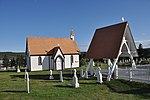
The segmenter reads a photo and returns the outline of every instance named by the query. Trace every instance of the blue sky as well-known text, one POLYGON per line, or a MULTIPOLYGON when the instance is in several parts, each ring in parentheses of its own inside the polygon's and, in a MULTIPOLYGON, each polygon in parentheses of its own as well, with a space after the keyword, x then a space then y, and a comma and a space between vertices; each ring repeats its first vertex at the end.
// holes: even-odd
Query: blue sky
POLYGON ((114 24, 121 22, 121 17, 125 17, 125 21, 128 21, 135 40, 137 44, 139 43, 143 43, 144 47, 150 47, 150 4, 150 0, 0 0, 0 44, 0 51, 25 51, 26 36, 47 37, 60 37, 58 38, 65 37, 69 37, 71 29, 74 29, 75 33, 75 39, 81 50, 85 50, 90 43, 96 28, 98 28, 114 24))

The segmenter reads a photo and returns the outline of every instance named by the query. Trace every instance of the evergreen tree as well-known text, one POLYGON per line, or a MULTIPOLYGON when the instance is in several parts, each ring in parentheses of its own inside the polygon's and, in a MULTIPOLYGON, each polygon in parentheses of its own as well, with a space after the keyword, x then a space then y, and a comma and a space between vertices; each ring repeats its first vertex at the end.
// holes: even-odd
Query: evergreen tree
POLYGON ((140 42, 138 49, 143 49, 143 46, 140 42))
POLYGON ((80 66, 85 66, 86 68, 87 65, 86 58, 81 58, 80 62, 80 66))
POLYGON ((18 56, 17 55, 16 61, 16 65, 20 67, 21 63, 20 57, 18 56))
POLYGON ((140 42, 138 49, 138 52, 139 58, 143 58, 144 57, 144 53, 143 46, 140 42))
POLYGON ((13 58, 12 58, 10 63, 11 67, 16 66, 16 60, 13 58))
POLYGON ((3 65, 4 67, 8 67, 10 65, 9 60, 7 56, 8 55, 4 55, 3 61, 3 65))
POLYGON ((20 59, 20 64, 23 68, 25 65, 25 56, 24 58, 21 54, 20 59))
POLYGON ((24 58, 21 54, 20 56, 17 56, 16 63, 16 65, 20 67, 20 66, 24 67, 26 63, 25 56, 24 58))

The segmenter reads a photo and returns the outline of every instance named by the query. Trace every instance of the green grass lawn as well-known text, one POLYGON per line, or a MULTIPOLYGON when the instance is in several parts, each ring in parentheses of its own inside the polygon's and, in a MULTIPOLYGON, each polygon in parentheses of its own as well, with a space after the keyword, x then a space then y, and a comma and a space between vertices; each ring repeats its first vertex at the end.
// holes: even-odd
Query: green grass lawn
POLYGON ((64 100, 106 100, 104 99, 113 100, 121 100, 119 99, 126 100, 133 100, 150 99, 150 85, 148 84, 133 82, 131 82, 123 80, 113 80, 109 82, 106 82, 106 81, 102 84, 100 84, 96 83, 96 77, 91 77, 90 76, 88 80, 81 78, 79 78, 79 82, 80 86, 79 88, 72 88, 71 85, 71 81, 72 77, 70 69, 66 71, 63 71, 64 81, 65 82, 59 82, 59 72, 55 71, 54 72, 53 71, 55 80, 49 80, 49 71, 31 72, 29 72, 30 82, 30 94, 27 94, 26 89, 26 87, 24 77, 24 72, 18 73, 17 73, 13 71, 5 72, 7 71, 0 71, 0 100, 51 100, 59 100, 57 99, 64 100))

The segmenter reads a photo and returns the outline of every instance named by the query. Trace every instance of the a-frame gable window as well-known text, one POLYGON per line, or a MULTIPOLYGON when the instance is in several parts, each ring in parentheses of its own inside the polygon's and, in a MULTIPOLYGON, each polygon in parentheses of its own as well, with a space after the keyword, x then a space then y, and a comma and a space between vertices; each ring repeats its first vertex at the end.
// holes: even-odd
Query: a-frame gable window
POLYGON ((42 65, 42 57, 40 55, 38 58, 38 65, 42 65))

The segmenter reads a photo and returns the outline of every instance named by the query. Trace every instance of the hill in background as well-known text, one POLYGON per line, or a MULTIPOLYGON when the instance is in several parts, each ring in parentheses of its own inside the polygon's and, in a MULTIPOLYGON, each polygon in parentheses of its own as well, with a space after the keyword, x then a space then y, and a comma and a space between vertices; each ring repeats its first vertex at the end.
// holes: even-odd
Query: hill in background
POLYGON ((17 56, 24 56, 25 58, 25 52, 0 52, 0 59, 3 59, 5 55, 10 59, 15 58, 17 58, 17 56))

